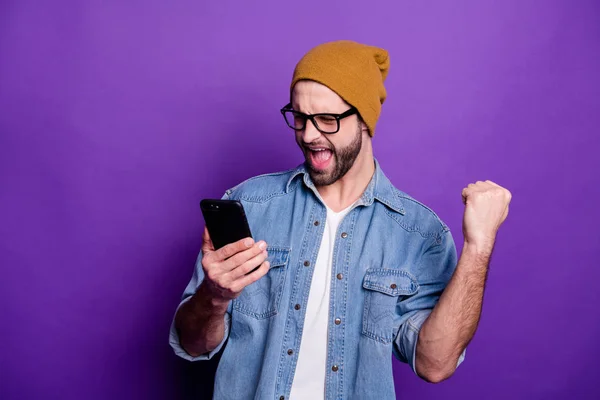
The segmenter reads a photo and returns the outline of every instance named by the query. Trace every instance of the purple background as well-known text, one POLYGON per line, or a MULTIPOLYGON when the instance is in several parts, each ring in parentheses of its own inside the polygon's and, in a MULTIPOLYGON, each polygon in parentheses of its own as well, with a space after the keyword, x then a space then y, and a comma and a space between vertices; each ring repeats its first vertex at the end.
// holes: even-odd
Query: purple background
POLYGON ((374 141, 376 156, 395 185, 429 205, 449 224, 461 249, 462 187, 475 180, 492 179, 513 191, 512 211, 500 234, 491 269, 480 327, 463 365, 450 381, 431 386, 417 379, 405 364, 395 363, 396 386, 399 399, 600 399, 597 360, 600 355, 599 264, 600 5, 597 1, 348 1, 262 2, 194 1, 36 2, 20 0, 0 4, 0 355, 0 399, 165 399, 210 390, 210 384, 195 389, 194 381, 210 380, 211 364, 191 366, 172 355, 167 338, 172 314, 192 270, 201 240, 202 220, 198 205, 200 198, 220 196, 225 189, 252 175, 290 168, 301 162, 300 153, 278 110, 286 101, 293 66, 307 49, 324 41, 345 38, 382 46, 392 53, 387 98, 374 141))

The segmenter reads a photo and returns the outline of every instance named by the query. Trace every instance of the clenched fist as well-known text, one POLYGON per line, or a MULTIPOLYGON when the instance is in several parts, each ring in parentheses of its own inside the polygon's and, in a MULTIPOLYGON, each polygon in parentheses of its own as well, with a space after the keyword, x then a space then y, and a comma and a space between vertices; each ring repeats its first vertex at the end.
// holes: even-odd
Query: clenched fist
POLYGON ((506 189, 489 180, 469 184, 462 192, 463 203, 466 204, 463 221, 463 231, 465 243, 484 253, 491 253, 498 230, 507 217, 509 210, 509 205, 512 196, 510 192, 506 189))

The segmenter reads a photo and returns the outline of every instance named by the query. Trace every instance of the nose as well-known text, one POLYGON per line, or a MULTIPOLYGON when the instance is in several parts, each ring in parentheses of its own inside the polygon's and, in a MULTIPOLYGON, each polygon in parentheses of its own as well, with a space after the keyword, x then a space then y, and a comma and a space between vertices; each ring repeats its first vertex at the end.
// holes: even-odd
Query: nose
POLYGON ((310 143, 314 141, 319 138, 320 138, 321 134, 321 133, 310 120, 307 120, 306 123, 305 128, 302 132, 302 138, 305 144, 306 143, 310 143))

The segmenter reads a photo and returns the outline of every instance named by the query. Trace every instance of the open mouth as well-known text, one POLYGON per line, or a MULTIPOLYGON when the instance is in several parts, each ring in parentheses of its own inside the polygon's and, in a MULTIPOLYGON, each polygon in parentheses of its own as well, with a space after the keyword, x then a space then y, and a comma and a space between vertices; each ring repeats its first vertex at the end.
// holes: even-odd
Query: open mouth
POLYGON ((333 152, 326 148, 308 148, 308 154, 310 163, 313 168, 319 170, 323 170, 327 168, 330 164, 333 157, 333 152))

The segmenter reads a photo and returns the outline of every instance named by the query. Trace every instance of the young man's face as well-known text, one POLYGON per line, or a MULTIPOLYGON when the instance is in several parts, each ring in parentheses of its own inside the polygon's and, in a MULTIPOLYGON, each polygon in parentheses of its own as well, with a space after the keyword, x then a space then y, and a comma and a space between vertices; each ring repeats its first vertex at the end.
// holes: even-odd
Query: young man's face
MULTIPOLYGON (((356 114, 340 120, 340 128, 338 132, 333 134, 322 133, 308 120, 305 129, 301 131, 296 131, 296 141, 303 152, 310 175, 316 186, 322 186, 331 185, 346 174, 354 164, 362 148, 363 125, 356 114)), ((351 108, 344 100, 329 88, 314 81, 302 80, 295 84, 292 95, 292 106, 294 110, 307 114, 326 113, 342 114, 351 108)))

